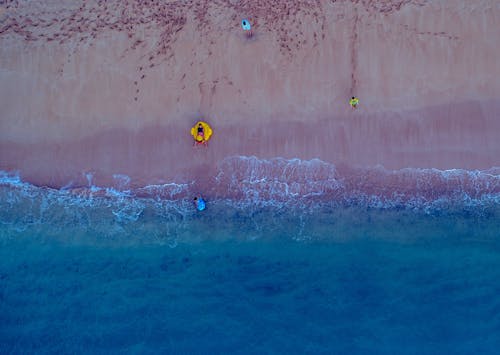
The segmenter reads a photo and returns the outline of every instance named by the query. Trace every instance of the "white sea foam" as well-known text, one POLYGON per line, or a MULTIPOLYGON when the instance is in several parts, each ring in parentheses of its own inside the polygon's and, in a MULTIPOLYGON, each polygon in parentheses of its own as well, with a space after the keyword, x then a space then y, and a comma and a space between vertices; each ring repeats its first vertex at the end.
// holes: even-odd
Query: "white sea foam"
MULTIPOLYGON (((93 182, 93 173, 86 172, 88 187, 76 188, 69 184, 59 189, 35 186, 23 180, 17 172, 0 171, 0 224, 17 231, 23 231, 33 226, 50 224, 62 228, 78 225, 88 228, 107 226, 113 235, 119 235, 126 226, 146 225, 152 221, 162 220, 161 233, 152 228, 151 235, 157 238, 176 238, 200 218, 210 217, 230 221, 234 218, 251 221, 256 234, 262 233, 262 226, 281 228, 266 222, 259 222, 262 214, 275 216, 278 221, 286 216, 300 219, 304 215, 321 214, 334 208, 355 208, 382 210, 400 210, 420 212, 430 215, 449 213, 496 214, 500 204, 500 169, 494 168, 484 171, 422 169, 387 170, 379 166, 373 169, 341 168, 316 159, 308 161, 278 158, 268 160, 239 156, 225 159, 219 164, 218 171, 211 184, 202 191, 207 202, 207 214, 197 214, 192 204, 191 196, 201 190, 197 181, 175 182, 148 185, 138 188, 130 188, 132 181, 127 175, 115 174, 116 186, 96 186, 93 182)), ((307 238, 307 228, 302 227, 301 238, 307 238)))

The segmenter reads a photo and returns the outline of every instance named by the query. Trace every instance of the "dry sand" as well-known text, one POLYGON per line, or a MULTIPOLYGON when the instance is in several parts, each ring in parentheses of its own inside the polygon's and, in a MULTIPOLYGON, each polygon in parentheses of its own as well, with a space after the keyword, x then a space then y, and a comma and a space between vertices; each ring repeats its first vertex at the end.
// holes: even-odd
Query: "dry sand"
POLYGON ((28 1, 4 1, 0 13, 0 170, 16 170, 33 183, 55 186, 85 182, 84 172, 92 172, 104 184, 114 173, 130 175, 134 184, 189 180, 197 176, 212 176, 223 158, 235 155, 255 155, 261 158, 319 158, 328 162, 366 167, 382 165, 390 169, 417 167, 484 169, 500 165, 500 3, 496 0, 381 0, 295 1, 279 0, 143 1, 123 0, 93 1, 60 0, 28 1), (193 149, 189 129, 201 117, 214 127, 214 135, 207 149, 193 149), (254 25, 254 37, 246 38, 240 26, 240 19, 248 17, 254 25), (351 95, 360 97, 360 107, 353 111, 347 103, 351 95))

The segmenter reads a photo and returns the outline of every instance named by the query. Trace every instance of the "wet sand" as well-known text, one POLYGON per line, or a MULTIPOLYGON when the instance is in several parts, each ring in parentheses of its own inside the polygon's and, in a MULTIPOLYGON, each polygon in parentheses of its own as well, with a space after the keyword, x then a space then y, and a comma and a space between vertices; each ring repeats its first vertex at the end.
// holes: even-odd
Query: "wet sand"
POLYGON ((10 2, 0 10, 0 170, 14 170, 33 183, 54 186, 86 182, 84 172, 93 172, 101 182, 112 181, 112 174, 126 174, 138 185, 213 176, 223 158, 235 155, 255 155, 261 158, 281 157, 307 159, 318 158, 331 163, 367 167, 381 165, 392 170, 406 167, 484 169, 500 165, 500 60, 496 38, 500 38, 500 9, 496 1, 391 1, 216 1, 90 1, 10 2), (201 117, 212 125, 215 133, 207 148, 193 149, 189 129, 201 117), (244 17, 254 23, 254 37, 246 38, 238 23, 244 17), (360 97, 360 105, 355 111, 347 105, 351 95, 360 97))

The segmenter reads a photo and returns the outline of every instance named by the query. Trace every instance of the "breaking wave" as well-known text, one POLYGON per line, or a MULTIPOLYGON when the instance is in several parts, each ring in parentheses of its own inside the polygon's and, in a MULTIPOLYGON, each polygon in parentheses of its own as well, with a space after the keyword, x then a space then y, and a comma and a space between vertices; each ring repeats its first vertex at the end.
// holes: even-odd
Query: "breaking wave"
POLYGON ((232 157, 224 160, 220 166, 215 185, 222 196, 226 195, 236 200, 240 199, 254 203, 283 202, 294 200, 306 203, 310 201, 365 206, 377 208, 405 208, 416 209, 427 208, 433 205, 437 206, 443 203, 453 203, 459 206, 480 205, 487 203, 498 203, 500 199, 500 168, 493 168, 485 171, 456 169, 448 170, 407 168, 398 170, 387 170, 380 166, 373 168, 354 168, 346 166, 339 167, 316 159, 305 161, 297 159, 288 160, 280 158, 263 160, 252 157, 232 157))
POLYGON ((229 238, 243 227, 253 239, 273 230, 277 234, 290 234, 298 238, 322 235, 320 231, 314 232, 315 225, 341 219, 355 222, 362 214, 366 218, 375 211, 386 211, 386 216, 392 213, 408 212, 431 216, 455 214, 481 216, 497 216, 500 205, 500 168, 493 168, 485 171, 422 169, 409 168, 391 171, 380 167, 367 169, 333 165, 316 159, 307 160, 277 158, 266 160, 253 157, 236 156, 224 159, 219 165, 217 173, 204 188, 196 181, 134 187, 127 175, 113 175, 115 184, 111 186, 96 186, 92 184, 92 174, 86 173, 88 186, 55 189, 37 186, 22 180, 19 174, 0 171, 0 226, 7 233, 21 233, 42 226, 49 226, 57 233, 76 235, 73 230, 76 226, 85 234, 104 234, 110 238, 134 235, 138 228, 151 239, 174 244, 182 237, 197 235, 196 229, 206 231, 209 224, 212 233, 229 238), (192 205, 192 197, 201 191, 208 202, 208 210, 197 214, 192 205), (214 219, 222 223, 214 227, 214 219))

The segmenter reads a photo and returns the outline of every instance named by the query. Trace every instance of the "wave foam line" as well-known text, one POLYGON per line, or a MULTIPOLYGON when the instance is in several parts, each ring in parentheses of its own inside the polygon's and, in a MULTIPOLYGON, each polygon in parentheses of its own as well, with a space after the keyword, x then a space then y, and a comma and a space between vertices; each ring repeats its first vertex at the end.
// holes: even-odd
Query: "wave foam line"
POLYGON ((232 157, 224 160, 219 167, 219 172, 215 179, 221 197, 228 197, 255 202, 262 201, 310 200, 354 202, 375 207, 407 205, 412 206, 449 199, 455 201, 491 200, 498 202, 500 194, 500 168, 494 168, 484 171, 421 169, 408 168, 390 171, 380 166, 373 168, 356 168, 345 166, 338 167, 317 159, 307 160, 277 158, 269 160, 264 160, 253 157, 232 157))
POLYGON ((217 173, 202 190, 196 180, 178 183, 152 184, 137 188, 130 188, 130 177, 123 175, 114 175, 116 186, 103 187, 92 185, 93 173, 86 173, 89 186, 72 188, 68 185, 60 189, 35 186, 22 180, 18 172, 0 171, 1 203, 3 208, 13 208, 22 200, 43 201, 44 206, 70 206, 82 208, 108 208, 119 221, 135 221, 139 219, 147 205, 156 204, 163 208, 163 204, 186 206, 182 213, 190 211, 192 195, 200 190, 208 201, 227 201, 240 208, 283 207, 313 208, 317 205, 355 205, 381 209, 404 208, 412 210, 443 209, 454 207, 476 207, 500 204, 500 168, 492 168, 485 171, 456 169, 448 170, 408 168, 390 171, 380 166, 372 168, 357 168, 346 166, 337 166, 317 159, 309 160, 276 158, 267 160, 255 157, 235 156, 220 161, 217 173))

